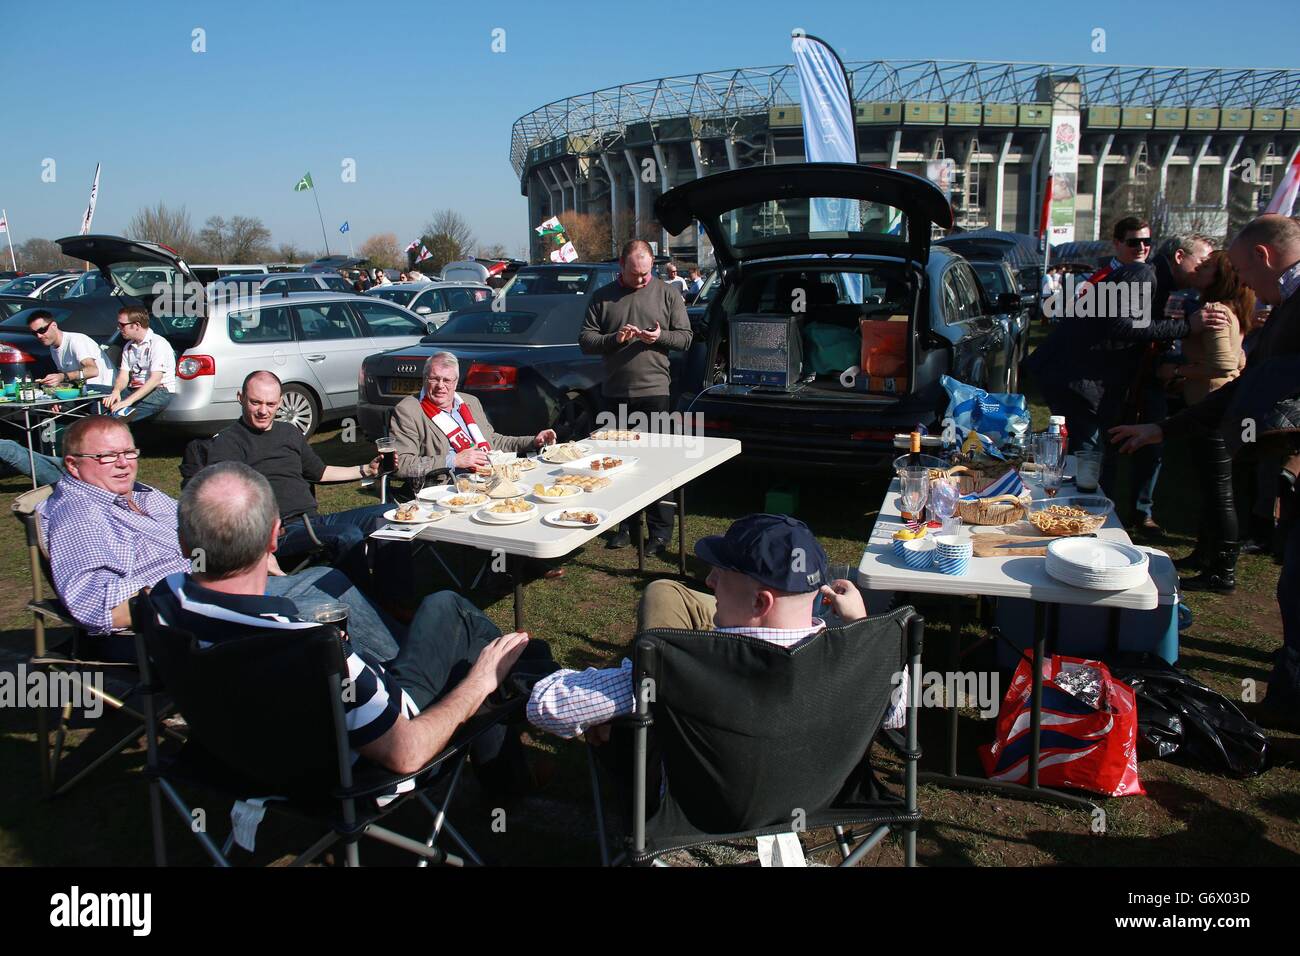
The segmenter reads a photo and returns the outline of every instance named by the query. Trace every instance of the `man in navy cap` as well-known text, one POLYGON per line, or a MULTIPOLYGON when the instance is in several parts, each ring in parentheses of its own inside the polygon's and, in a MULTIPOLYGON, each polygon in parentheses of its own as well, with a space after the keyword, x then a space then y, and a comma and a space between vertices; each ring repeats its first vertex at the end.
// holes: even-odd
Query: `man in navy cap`
MULTIPOLYGON (((712 596, 664 579, 649 584, 638 610, 638 631, 661 627, 716 631, 747 635, 783 646, 792 646, 827 626, 813 611, 819 595, 845 624, 868 616, 859 590, 848 580, 827 581, 829 559, 806 524, 784 515, 757 514, 738 519, 724 535, 705 537, 695 544, 695 554, 713 567, 706 581, 712 596)), ((633 713, 634 697, 631 660, 625 658, 618 668, 556 671, 535 684, 526 709, 529 722, 538 728, 568 739, 585 733, 589 740, 608 737, 608 721, 633 713)))

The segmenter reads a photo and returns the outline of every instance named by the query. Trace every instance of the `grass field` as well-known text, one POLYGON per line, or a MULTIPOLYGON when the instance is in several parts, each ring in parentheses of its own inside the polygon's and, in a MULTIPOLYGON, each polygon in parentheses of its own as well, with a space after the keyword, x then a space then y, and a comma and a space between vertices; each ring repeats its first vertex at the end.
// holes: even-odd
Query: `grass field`
MULTIPOLYGON (((923 786, 919 858, 925 865, 1171 865, 1296 864, 1300 856, 1300 739, 1273 736, 1273 765, 1254 779, 1237 780, 1171 761, 1148 760, 1139 765, 1147 796, 1106 800, 1107 833, 1093 833, 1087 814, 986 795, 923 786)), ((0 709, 0 865, 147 865, 151 860, 142 750, 128 750, 64 797, 46 802, 39 798, 33 714, 28 710, 0 709)), ((650 576, 675 574, 675 563, 649 557, 646 578, 637 573, 634 551, 607 551, 599 540, 569 558, 561 580, 532 580, 526 587, 529 631, 549 642, 558 660, 572 667, 616 663, 630 645, 638 596, 650 576)), ((886 484, 884 477, 863 481, 760 472, 742 463, 730 465, 687 488, 689 537, 721 532, 740 515, 764 509, 766 489, 779 483, 798 492, 798 515, 815 530, 833 561, 856 565, 886 484)), ((528 864, 590 864, 596 861, 583 745, 540 737, 529 745, 552 756, 559 770, 546 790, 510 808, 506 833, 494 832, 470 782, 454 818, 493 862, 528 864)), ((1241 561, 1238 592, 1232 597, 1190 595, 1195 624, 1182 638, 1180 667, 1231 699, 1240 699, 1243 681, 1257 681, 1262 696, 1272 654, 1281 642, 1274 592, 1278 569, 1268 558, 1248 557, 1241 561)), ((29 588, 24 547, 17 521, 0 522, 0 653, 8 667, 31 651, 31 618, 22 608, 29 588)), ((1184 449, 1168 448, 1155 513, 1170 535, 1153 543, 1179 556, 1191 546, 1196 511, 1184 449)), ((180 445, 154 439, 141 462, 141 479, 176 494, 180 445)), ((972 711, 962 713, 961 773, 980 774, 974 748, 991 738, 992 722, 972 711)), ((286 825, 266 826, 259 835, 258 862, 276 862, 309 838, 286 825)), ((927 655, 940 668, 951 604, 917 600, 929 619, 927 655)), ((344 443, 334 430, 313 439, 318 452, 330 464, 355 464, 369 457, 369 447, 344 443)), ((940 768, 943 738, 938 712, 922 716, 923 767, 940 768)), ((473 598, 500 627, 511 629, 511 598, 505 584, 473 598)), ((375 501, 354 485, 320 489, 322 512, 375 501)), ((168 827, 173 861, 204 862, 179 825, 168 827)), ((891 837, 866 865, 901 863, 901 841, 891 837)), ((726 848, 682 857, 679 862, 747 859, 726 848)), ((210 831, 224 838, 229 807, 212 801, 210 831)), ((6 503, 27 486, 21 478, 0 479, 0 495, 6 503)), ((969 634, 977 634, 973 601, 962 605, 969 634)), ((887 780, 898 783, 898 765, 882 755, 887 780)), ((434 588, 432 569, 416 568, 418 578, 434 588)), ((991 668, 987 642, 973 659, 991 668)), ((702 579, 704 569, 692 558, 691 573, 702 579)), ((73 734, 74 748, 88 732, 73 734)))

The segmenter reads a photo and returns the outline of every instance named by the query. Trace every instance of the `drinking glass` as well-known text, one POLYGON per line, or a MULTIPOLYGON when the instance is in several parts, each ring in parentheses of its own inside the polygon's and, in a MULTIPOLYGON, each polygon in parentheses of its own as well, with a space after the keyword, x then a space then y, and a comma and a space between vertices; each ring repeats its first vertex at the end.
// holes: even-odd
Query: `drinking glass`
POLYGON ((1049 498, 1055 498, 1061 486, 1063 471, 1063 458, 1058 458, 1044 464, 1040 473, 1044 491, 1049 498))
POLYGON ((387 437, 376 439, 376 449, 382 460, 381 468, 383 472, 388 473, 395 472, 397 468, 396 450, 397 446, 395 439, 387 437))
POLYGON ((1095 449, 1079 450, 1076 454, 1076 484, 1079 491, 1084 492, 1096 492, 1099 484, 1103 461, 1103 452, 1095 449))
POLYGON ((924 467, 906 467, 901 469, 900 482, 900 504, 905 516, 910 515, 919 517, 926 503, 929 486, 929 469, 924 467))
POLYGON ((347 626, 350 610, 349 606, 342 602, 321 602, 305 609, 305 618, 319 624, 333 624, 337 626, 344 641, 348 641, 347 626))

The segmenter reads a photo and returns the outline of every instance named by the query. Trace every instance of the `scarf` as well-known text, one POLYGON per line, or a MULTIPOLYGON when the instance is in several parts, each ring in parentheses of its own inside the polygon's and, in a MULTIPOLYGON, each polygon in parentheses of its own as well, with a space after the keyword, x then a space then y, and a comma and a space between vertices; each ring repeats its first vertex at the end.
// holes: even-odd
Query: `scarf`
POLYGON ((468 405, 457 393, 453 400, 453 410, 459 413, 465 424, 469 434, 457 422, 449 412, 443 411, 427 393, 422 391, 420 398, 420 404, 427 417, 446 435, 451 446, 457 453, 475 446, 490 452, 490 446, 476 422, 468 405))

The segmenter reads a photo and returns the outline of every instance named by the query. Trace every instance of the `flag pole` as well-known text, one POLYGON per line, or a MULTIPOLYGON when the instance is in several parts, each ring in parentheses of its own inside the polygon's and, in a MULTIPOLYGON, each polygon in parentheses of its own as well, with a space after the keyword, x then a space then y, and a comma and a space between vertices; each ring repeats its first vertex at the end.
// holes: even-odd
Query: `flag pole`
POLYGON ((7 218, 7 210, 0 209, 0 218, 5 222, 6 235, 8 240, 9 250, 11 254, 11 264, 14 271, 17 272, 16 259, 14 252, 12 240, 12 229, 7 218))
POLYGON ((322 234, 325 244, 327 257, 330 253, 327 234, 323 222, 323 217, 321 213, 317 192, 313 184, 312 191, 314 200, 318 210, 318 217, 322 230, 322 234))

